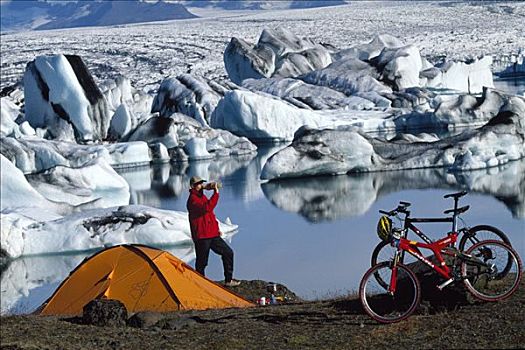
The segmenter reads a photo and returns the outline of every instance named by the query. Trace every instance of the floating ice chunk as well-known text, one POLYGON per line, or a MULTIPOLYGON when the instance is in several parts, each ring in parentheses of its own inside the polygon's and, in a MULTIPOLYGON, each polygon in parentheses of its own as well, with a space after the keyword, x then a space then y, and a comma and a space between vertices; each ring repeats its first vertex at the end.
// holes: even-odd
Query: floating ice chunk
POLYGON ((181 114, 174 114, 169 118, 155 117, 150 119, 140 126, 130 134, 129 140, 143 140, 149 143, 162 143, 168 150, 172 159, 184 161, 205 157, 204 158, 246 154, 255 152, 256 148, 248 139, 234 135, 230 132, 226 130, 215 130, 208 127, 203 127, 194 119, 181 114), (192 138, 197 138, 205 140, 205 144, 198 140, 194 145, 192 138), (187 143, 192 142, 190 146, 186 147, 187 143), (188 152, 196 152, 189 156, 188 152), (206 147, 203 149, 199 148, 202 146, 206 147))
POLYGON ((388 48, 398 48, 405 45, 397 38, 388 34, 376 35, 369 43, 355 45, 348 49, 344 49, 337 52, 333 54, 334 60, 339 60, 347 58, 357 58, 363 61, 368 61, 376 57, 380 54, 383 49, 388 48))
POLYGON ((227 46, 224 55, 224 64, 229 77, 234 83, 239 84, 245 79, 250 78, 257 78, 270 77, 273 73, 275 69, 275 54, 270 48, 264 47, 257 47, 253 48, 251 44, 241 39, 233 37, 227 46))
POLYGON ((109 138, 119 140, 124 137, 133 129, 138 125, 151 117, 151 105, 154 97, 141 91, 138 91, 132 87, 129 79, 120 75, 117 79, 104 82, 101 88, 103 94, 108 103, 109 110, 112 115, 110 123, 110 128, 108 134, 109 138))
POLYGON ((30 184, 41 194, 49 200, 58 203, 66 203, 75 206, 96 201, 96 203, 92 203, 92 207, 105 207, 129 204, 130 193, 128 184, 108 163, 104 158, 97 158, 96 160, 80 168, 73 168, 62 166, 58 166, 32 176, 29 179, 30 184))
POLYGON ((126 104, 121 104, 116 110, 111 120, 108 135, 111 138, 118 140, 122 138, 128 134, 131 130, 132 126, 132 121, 134 118, 132 112, 126 104))
POLYGON ((476 59, 470 62, 459 62, 450 61, 446 62, 441 66, 426 69, 421 72, 421 77, 427 80, 422 83, 428 87, 444 88, 457 90, 473 94, 481 93, 484 87, 494 87, 493 82, 493 78, 491 69, 492 57, 486 56, 480 59, 476 59))
POLYGON ((1 151, 4 156, 10 160, 23 172, 27 174, 40 172, 58 166, 64 166, 74 168, 79 168, 87 165, 97 158, 104 158, 112 167, 122 167, 148 164, 152 161, 148 145, 144 142, 132 142, 96 145, 79 145, 75 143, 61 141, 40 139, 36 137, 28 137, 17 139, 6 137, 1 137, 2 147, 1 151))
POLYGON ((332 62, 330 52, 323 46, 307 38, 301 39, 285 28, 279 27, 275 29, 263 29, 258 42, 255 46, 241 39, 232 38, 224 53, 224 61, 226 70, 231 80, 239 85, 244 80, 250 78, 258 79, 271 77, 275 75, 282 77, 292 77, 309 72, 313 70, 323 68, 332 62))
POLYGON ((317 69, 321 69, 333 62, 329 52, 324 47, 313 47, 300 52, 290 52, 278 58, 273 76, 288 77, 295 77, 312 71, 317 69))
MULTIPOLYGON (((191 243, 191 236, 187 214, 183 212, 170 211, 135 205, 88 210, 49 221, 38 221, 26 218, 15 211, 8 214, 2 213, 2 221, 1 248, 12 258, 25 255, 32 255, 57 252, 63 252, 82 251, 127 243, 138 243, 151 245, 191 243)), ((239 226, 218 222, 221 232, 231 235, 239 226)))
POLYGON ((108 151, 109 164, 114 167, 131 167, 139 165, 148 165, 152 160, 149 147, 146 142, 138 141, 132 142, 125 142, 109 144, 105 144, 101 146, 108 151))
POLYGON ((293 144, 272 156, 265 165, 261 174, 261 179, 269 179, 301 176, 308 176, 322 174, 343 174, 349 172, 357 172, 369 170, 374 167, 375 153, 373 146, 366 137, 358 133, 355 128, 340 127, 333 130, 326 129, 321 131, 305 128, 300 129, 297 133, 293 144))
POLYGON ((27 65, 24 81, 26 108, 26 118, 33 127, 47 127, 54 138, 84 141, 89 140, 100 140, 106 137, 109 116, 108 107, 105 99, 79 56, 69 55, 53 55, 51 56, 39 56, 27 65))
POLYGON ((131 85, 131 81, 125 77, 119 76, 117 79, 104 82, 100 87, 102 92, 106 98, 108 104, 108 108, 112 111, 116 111, 119 106, 123 104, 129 104, 133 102, 133 89, 131 85))
POLYGON ((2 97, 0 100, 1 101, 0 110, 0 134, 4 136, 10 136, 19 137, 22 133, 19 126, 15 121, 18 116, 20 112, 20 107, 13 102, 9 97, 2 97))
POLYGON ((336 61, 325 68, 313 71, 298 78, 305 82, 314 85, 325 86, 343 93, 347 95, 351 95, 359 93, 374 91, 379 93, 384 92, 392 92, 391 88, 378 81, 379 75, 374 67, 365 62, 355 58, 350 58, 342 60, 336 61))
POLYGON ((519 115, 525 115, 525 99, 518 96, 508 95, 501 91, 484 87, 482 96, 478 97, 471 95, 461 95, 449 96, 436 100, 439 101, 434 113, 434 119, 444 124, 462 125, 484 124, 499 113, 510 110, 519 115))
POLYGON ((55 206, 39 193, 29 184, 24 175, 12 162, 7 159, 4 155, 0 154, 1 162, 1 173, 0 171, 2 188, 0 205, 2 211, 9 208, 28 207, 51 207, 55 206))
POLYGON ((168 148, 178 147, 179 143, 174 120, 170 118, 155 117, 148 120, 144 123, 140 125, 134 130, 133 130, 125 140, 128 141, 143 141, 149 143, 162 143, 168 148))
POLYGON ((252 140, 277 141, 291 141, 296 131, 303 125, 314 128, 325 127, 334 127, 340 125, 352 125, 368 131, 380 131, 403 126, 416 126, 428 123, 428 119, 422 118, 418 115, 409 115, 396 117, 390 112, 373 110, 367 111, 340 110, 332 111, 313 111, 296 107, 270 95, 245 91, 236 90, 226 94, 217 107, 212 118, 212 127, 226 129, 238 135, 245 136, 252 140))
POLYGON ((444 167, 458 171, 472 170, 505 164, 510 161, 525 157, 525 125, 522 112, 515 110, 501 112, 486 125, 476 130, 470 130, 458 135, 431 142, 413 142, 406 140, 383 141, 360 133, 356 129, 343 126, 332 130, 311 130, 304 128, 298 131, 292 144, 272 156, 265 165, 261 174, 261 179, 271 179, 317 175, 328 175, 357 172, 435 167, 444 167))
POLYGON ((306 110, 302 110, 287 104, 278 99, 274 99, 250 92, 237 90, 227 93, 214 112, 211 123, 211 127, 226 129, 238 135, 246 136, 251 139, 271 139, 284 141, 292 139, 295 132, 300 126, 305 125, 320 126, 312 112, 306 110))
POLYGON ((392 84, 399 90, 411 87, 417 87, 420 83, 419 74, 422 67, 422 59, 418 48, 414 44, 399 48, 386 48, 381 52, 379 56, 372 60, 372 64, 376 66, 382 72, 383 80, 384 80, 392 84))
POLYGON ((342 93, 327 87, 308 84, 300 80, 292 78, 285 78, 283 79, 277 78, 263 79, 247 79, 243 81, 243 86, 251 91, 256 92, 258 91, 271 94, 280 98, 292 104, 297 107, 316 110, 341 108, 358 109, 373 108, 376 104, 364 94, 361 96, 351 96, 349 97, 342 93))
POLYGON ((184 147, 184 149, 188 155, 189 160, 197 160, 210 159, 215 157, 209 153, 206 148, 206 139, 197 137, 196 137, 187 141, 184 147))
POLYGON ((151 110, 153 112, 159 112, 160 116, 168 118, 174 113, 180 113, 185 114, 197 120, 204 126, 208 126, 210 117, 218 102, 221 96, 211 88, 203 78, 192 76, 188 74, 184 74, 173 78, 168 78, 163 81, 155 98, 151 110))

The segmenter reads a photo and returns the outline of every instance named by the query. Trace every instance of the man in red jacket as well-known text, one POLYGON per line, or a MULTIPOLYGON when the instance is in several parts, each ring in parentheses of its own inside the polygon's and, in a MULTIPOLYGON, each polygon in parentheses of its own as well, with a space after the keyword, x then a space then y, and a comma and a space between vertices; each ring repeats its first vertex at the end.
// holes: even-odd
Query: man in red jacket
POLYGON ((191 233, 196 252, 196 259, 195 268, 201 275, 205 276, 205 269, 208 263, 209 253, 210 249, 217 254, 221 256, 223 264, 225 280, 225 285, 230 287, 239 285, 240 282, 232 279, 233 273, 233 251, 221 237, 217 220, 213 211, 217 204, 219 197, 218 183, 212 183, 205 187, 206 181, 199 177, 195 176, 190 179, 190 194, 187 203, 191 233), (213 189, 214 194, 208 199, 204 194, 204 189, 213 189))

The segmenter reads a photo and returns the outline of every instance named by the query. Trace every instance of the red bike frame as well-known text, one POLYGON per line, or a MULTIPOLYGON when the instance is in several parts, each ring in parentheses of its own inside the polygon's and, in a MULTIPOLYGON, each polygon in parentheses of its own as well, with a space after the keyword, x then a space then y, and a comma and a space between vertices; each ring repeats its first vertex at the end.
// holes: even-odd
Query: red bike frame
MULTIPOLYGON (((453 232, 446 237, 432 243, 425 243, 409 240, 401 237, 399 240, 395 240, 393 244, 398 248, 398 253, 401 251, 405 251, 432 268, 448 281, 452 278, 450 269, 446 264, 441 252, 446 246, 452 246, 457 242, 458 232, 453 232), (425 257, 418 248, 430 249, 437 260, 437 265, 425 257)), ((389 293, 393 294, 396 290, 397 272, 397 257, 394 261, 389 289, 389 293)))

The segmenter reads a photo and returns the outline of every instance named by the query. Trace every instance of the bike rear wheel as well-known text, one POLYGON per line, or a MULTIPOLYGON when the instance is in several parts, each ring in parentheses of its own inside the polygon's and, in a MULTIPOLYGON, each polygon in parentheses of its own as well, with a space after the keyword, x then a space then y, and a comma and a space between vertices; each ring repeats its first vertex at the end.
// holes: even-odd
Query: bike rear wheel
MULTIPOLYGON (((471 228, 466 232, 462 236, 458 246, 459 250, 463 252, 467 250, 475 244, 481 241, 490 240, 494 240, 501 241, 511 246, 509 238, 500 230, 492 226, 488 225, 479 225, 471 228)), ((510 254, 508 257, 507 265, 500 272, 501 276, 503 276, 509 272, 512 263, 510 254)))
POLYGON ((479 225, 469 229, 463 234, 461 238, 458 246, 459 250, 464 251, 468 249, 473 245, 481 241, 488 240, 496 240, 501 241, 511 246, 511 242, 504 232, 492 226, 488 225, 479 225))
POLYGON ((509 297, 515 292, 519 285, 522 274, 522 266, 521 261, 517 253, 508 245, 498 240, 487 240, 476 243, 472 246, 464 253, 471 258, 466 258, 461 264, 461 272, 465 286, 470 293, 479 299, 486 301, 498 301, 509 297), (506 270, 506 274, 501 272, 506 270))
POLYGON ((394 268, 392 266, 391 262, 382 262, 369 269, 363 277, 360 284, 359 293, 361 302, 366 313, 378 322, 385 323, 391 323, 398 322, 410 316, 416 309, 419 304, 421 294, 421 290, 419 282, 415 274, 405 266, 401 264, 397 264, 395 268, 397 269, 396 288, 393 296, 388 292, 388 288, 394 268), (376 277, 376 275, 381 276, 380 281, 389 281, 386 287, 381 284, 376 277))

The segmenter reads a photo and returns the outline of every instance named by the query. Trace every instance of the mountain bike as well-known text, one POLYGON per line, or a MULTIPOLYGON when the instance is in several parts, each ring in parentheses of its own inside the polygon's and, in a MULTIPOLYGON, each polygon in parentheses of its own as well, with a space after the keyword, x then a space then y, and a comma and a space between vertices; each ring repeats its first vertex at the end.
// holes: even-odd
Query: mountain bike
MULTIPOLYGON (((404 221, 404 226, 402 232, 402 236, 406 239, 409 230, 413 232, 429 245, 434 241, 423 233, 424 232, 415 226, 414 223, 442 223, 451 222, 452 226, 449 235, 455 232, 461 233, 461 238, 459 242, 458 249, 463 251, 482 240, 492 239, 501 241, 511 246, 509 238, 501 230, 489 225, 479 225, 472 227, 467 227, 466 225, 457 231, 457 219, 461 220, 460 215, 469 210, 470 206, 458 207, 459 199, 468 193, 465 191, 455 193, 447 194, 443 198, 454 198, 454 208, 445 210, 443 214, 452 214, 451 216, 438 218, 416 218, 410 217, 410 212, 408 209, 412 203, 400 201, 398 207, 388 212, 381 210, 379 212, 390 217, 395 217, 400 221, 404 221), (400 214, 406 216, 401 219, 400 214)), ((382 240, 375 248, 371 257, 371 266, 375 266, 378 262, 390 260, 394 254, 395 248, 391 246, 389 242, 382 240)), ((403 253, 399 262, 404 263, 405 257, 403 253)))
POLYGON ((359 289, 360 300, 366 313, 379 322, 384 323, 391 323, 400 321, 410 316, 418 307, 421 296, 421 286, 415 273, 400 261, 401 253, 408 253, 430 267, 446 280, 436 287, 441 290, 453 282, 463 282, 466 288, 474 297, 486 301, 498 301, 509 297, 517 290, 522 274, 522 265, 519 256, 509 245, 498 240, 486 240, 475 243, 464 252, 453 247, 458 237, 458 232, 453 232, 441 239, 431 243, 412 241, 402 237, 402 230, 392 229, 388 239, 396 248, 393 260, 379 263, 369 269, 362 278, 359 289), (433 253, 433 259, 426 257, 421 253, 420 248, 427 249, 433 253), (443 255, 453 256, 454 262, 450 267, 445 261, 443 255), (386 285, 379 283, 379 280, 386 281, 386 285))

